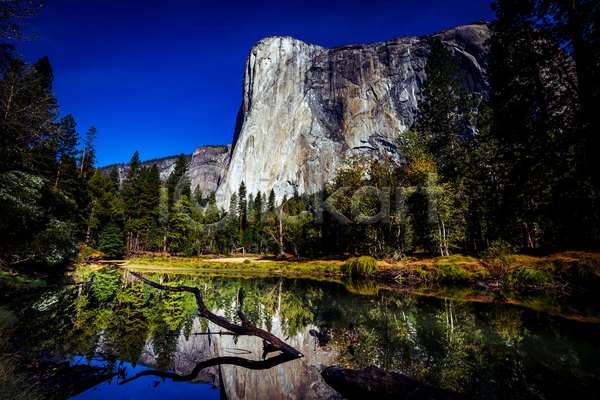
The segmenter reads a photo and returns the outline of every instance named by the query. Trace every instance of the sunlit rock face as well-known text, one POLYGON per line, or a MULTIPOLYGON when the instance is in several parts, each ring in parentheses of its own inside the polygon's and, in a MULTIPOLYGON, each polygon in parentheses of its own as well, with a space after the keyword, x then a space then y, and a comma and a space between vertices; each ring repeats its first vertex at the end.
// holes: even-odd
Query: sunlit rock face
POLYGON ((395 143, 398 132, 411 127, 414 121, 418 93, 425 76, 424 69, 431 46, 435 38, 440 38, 462 62, 467 72, 464 85, 477 93, 487 90, 484 75, 487 58, 483 43, 490 35, 486 22, 479 22, 454 28, 428 36, 395 38, 386 42, 325 48, 288 37, 271 37, 261 40, 252 48, 247 59, 243 83, 243 96, 235 131, 228 169, 224 180, 217 193, 220 206, 227 207, 230 195, 237 190, 243 179, 249 193, 268 192, 273 188, 278 200, 291 195, 296 189, 299 193, 319 191, 335 173, 349 153, 377 157, 385 153, 397 159, 395 143))
MULTIPOLYGON (((270 332, 283 339, 287 343, 300 351, 305 356, 300 359, 286 362, 272 368, 263 370, 253 370, 238 366, 225 364, 203 369, 198 376, 188 382, 211 384, 223 391, 227 399, 341 399, 340 395, 328 385, 324 381, 320 374, 321 369, 334 363, 334 353, 330 347, 322 348, 317 346, 316 339, 309 334, 309 330, 319 328, 308 324, 304 330, 291 337, 287 337, 283 332, 281 320, 278 316, 273 316, 270 332)), ((197 317, 193 324, 192 333, 187 340, 183 335, 179 337, 172 370, 179 375, 186 375, 191 373, 197 363, 220 357, 242 357, 250 360, 261 361, 263 350, 262 339, 252 336, 240 336, 236 339, 230 335, 194 335, 203 331, 197 317)), ((144 348, 138 364, 151 368, 156 368, 157 358, 152 349, 150 340, 144 348)), ((214 333, 225 330, 210 322, 207 330, 214 333)), ((224 311, 217 311, 216 315, 225 316, 224 311)), ((281 352, 273 352, 268 357, 277 356, 281 352)))

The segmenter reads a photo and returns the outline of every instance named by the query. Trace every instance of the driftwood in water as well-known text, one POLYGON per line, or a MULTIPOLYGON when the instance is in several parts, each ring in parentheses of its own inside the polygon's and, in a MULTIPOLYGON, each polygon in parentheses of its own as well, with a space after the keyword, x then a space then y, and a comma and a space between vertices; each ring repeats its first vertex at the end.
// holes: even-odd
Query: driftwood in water
POLYGON ((245 326, 240 326, 230 323, 224 318, 216 315, 209 311, 204 303, 202 294, 198 288, 194 287, 188 287, 184 286, 174 287, 161 285, 151 281, 134 272, 128 271, 134 276, 153 287, 158 289, 179 292, 189 292, 194 294, 195 296, 199 314, 219 326, 239 335, 249 335, 259 337, 269 342, 277 349, 293 357, 302 357, 303 355, 294 348, 290 346, 271 333, 255 327, 239 310, 238 313, 245 326))
POLYGON ((411 378, 399 373, 386 372, 374 366, 367 367, 363 370, 354 370, 333 366, 329 366, 323 370, 321 374, 327 384, 349 400, 358 399, 375 398, 379 400, 395 399, 420 400, 432 399, 441 400, 472 400, 476 398, 450 390, 437 388, 411 378))
POLYGON ((239 357, 218 357, 197 364, 189 374, 185 375, 179 375, 175 373, 153 370, 147 370, 137 374, 132 377, 119 382, 119 385, 123 385, 134 380, 144 376, 156 376, 164 379, 168 378, 176 382, 186 382, 194 380, 203 369, 214 366, 221 365, 235 365, 254 370, 262 370, 269 369, 283 363, 297 359, 297 357, 286 354, 280 354, 265 361, 254 361, 239 357))

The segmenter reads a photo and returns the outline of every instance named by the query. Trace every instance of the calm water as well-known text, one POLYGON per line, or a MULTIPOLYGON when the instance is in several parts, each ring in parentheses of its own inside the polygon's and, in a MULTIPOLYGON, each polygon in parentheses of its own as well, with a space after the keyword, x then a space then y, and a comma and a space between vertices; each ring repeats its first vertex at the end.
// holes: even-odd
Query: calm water
POLYGON ((195 301, 191 294, 159 291, 144 285, 123 270, 104 270, 82 278, 94 281, 91 286, 50 291, 19 299, 9 304, 21 321, 19 344, 34 350, 48 350, 59 360, 107 366, 112 370, 125 368, 125 373, 74 396, 79 399, 159 399, 181 397, 198 398, 315 399, 340 397, 320 378, 320 369, 330 365, 357 368, 375 365, 385 370, 401 372, 436 386, 466 392, 485 399, 537 399, 598 398, 600 391, 600 328, 598 308, 586 302, 574 303, 546 294, 524 296, 519 300, 530 307, 512 304, 515 298, 474 297, 457 289, 445 288, 446 299, 402 290, 378 289, 377 285, 347 281, 343 284, 302 279, 270 278, 235 278, 163 274, 146 274, 148 278, 164 284, 197 286, 202 289, 208 309, 241 325, 235 311, 241 309, 250 320, 275 334, 302 352, 305 358, 281 363, 274 352, 263 358, 262 340, 254 337, 219 335, 221 328, 197 316, 195 301), (309 332, 326 327, 330 341, 320 343, 309 332), (230 363, 253 359, 250 369, 230 363), (477 301, 462 301, 457 298, 472 298, 477 301), (352 345, 350 335, 358 338, 352 345))

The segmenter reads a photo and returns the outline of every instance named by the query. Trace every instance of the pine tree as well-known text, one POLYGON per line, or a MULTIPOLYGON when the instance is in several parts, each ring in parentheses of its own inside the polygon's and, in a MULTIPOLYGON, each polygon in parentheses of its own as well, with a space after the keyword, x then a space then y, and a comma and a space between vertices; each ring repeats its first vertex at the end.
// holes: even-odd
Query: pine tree
POLYGON ((61 119, 56 142, 56 157, 58 160, 58 166, 56 176, 55 186, 59 185, 61 171, 64 169, 63 164, 67 164, 71 159, 72 161, 78 152, 76 148, 78 144, 79 136, 76 130, 76 126, 77 124, 71 114, 61 118, 61 119))
POLYGON ((493 110, 494 121, 491 136, 497 143, 497 159, 505 171, 501 184, 502 189, 498 225, 503 228, 502 236, 527 247, 539 247, 541 239, 550 240, 558 235, 567 240, 578 237, 581 229, 575 226, 568 228, 572 235, 565 236, 561 231, 576 220, 579 208, 575 199, 582 196, 577 193, 583 186, 571 181, 575 168, 571 160, 577 160, 577 141, 573 137, 577 103, 570 76, 570 63, 564 51, 550 40, 547 33, 537 27, 534 13, 536 4, 532 2, 514 2, 503 0, 494 3, 497 19, 491 24, 493 35, 489 42, 490 53, 488 69, 488 79, 490 86, 490 104, 493 110))
POLYGON ((99 250, 105 253, 113 258, 119 258, 123 255, 124 247, 123 233, 117 224, 113 223, 109 223, 102 231, 101 239, 99 247, 99 250))
POLYGON ((261 193, 259 191, 256 196, 254 200, 254 210, 256 210, 259 216, 261 216, 263 212, 263 202, 261 193))
POLYGON ((191 183, 188 175, 189 163, 185 154, 181 153, 176 162, 173 170, 167 180, 166 186, 168 191, 169 199, 169 203, 171 207, 177 199, 184 195, 191 199, 191 183))
POLYGON ((466 74, 459 62, 438 38, 433 43, 425 68, 427 78, 423 84, 418 105, 417 130, 427 138, 432 154, 436 155, 441 169, 441 173, 448 178, 460 176, 458 170, 464 163, 464 158, 461 153, 461 143, 469 135, 467 131, 472 105, 469 94, 460 86, 466 74))
POLYGON ((192 204, 200 206, 202 203, 202 192, 200 188, 200 187, 199 183, 194 189, 192 198, 193 200, 192 204))
POLYGON ((129 163, 129 166, 126 177, 123 183, 122 191, 122 195, 125 211, 125 229, 127 237, 127 251, 137 250, 138 244, 140 225, 140 210, 139 199, 141 191, 141 187, 143 182, 140 178, 141 170, 141 163, 139 158, 139 154, 136 150, 129 163))
POLYGON ((95 126, 91 126, 85 136, 83 141, 84 147, 82 152, 82 156, 80 162, 80 173, 86 177, 91 176, 94 172, 94 167, 96 160, 96 152, 95 143, 97 139, 97 130, 95 126))
POLYGON ((272 188, 269 194, 267 210, 269 213, 273 213, 275 209, 275 194, 273 189, 272 188))
POLYGON ((216 196, 213 190, 210 194, 209 196, 205 213, 206 223, 213 223, 219 221, 219 214, 217 206, 216 197, 216 196))
POLYGON ((52 91, 52 86, 54 78, 53 71, 49 60, 47 56, 44 56, 35 63, 33 67, 40 77, 40 84, 43 89, 48 91, 52 91))
POLYGON ((110 172, 109 176, 113 186, 113 193, 118 194, 120 190, 120 177, 116 165, 113 165, 113 166, 110 172))
POLYGON ((152 223, 158 216, 160 197, 160 192, 162 185, 157 165, 153 164, 151 168, 145 173, 140 173, 140 180, 143 180, 140 190, 139 201, 139 213, 141 233, 148 236, 150 228, 152 223))
POLYGON ((245 225, 247 217, 247 198, 246 187, 244 181, 241 181, 238 191, 238 206, 239 226, 239 230, 242 231, 245 225))

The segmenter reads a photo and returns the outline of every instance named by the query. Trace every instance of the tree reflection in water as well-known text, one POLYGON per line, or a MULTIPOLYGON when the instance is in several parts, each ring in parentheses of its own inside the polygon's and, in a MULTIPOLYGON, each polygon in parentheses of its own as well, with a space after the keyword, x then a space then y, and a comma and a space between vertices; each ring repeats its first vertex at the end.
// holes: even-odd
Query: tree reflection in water
MULTIPOLYGON (((277 277, 236 279, 221 277, 162 274, 147 274, 148 278, 164 285, 200 287, 207 309, 221 312, 227 320, 241 325, 237 310, 241 310, 255 325, 271 331, 276 320, 281 338, 286 340, 326 328, 332 363, 347 368, 362 369, 372 364, 384 370, 400 372, 432 385, 493 399, 529 398, 594 397, 600 388, 598 372, 600 324, 571 321, 542 312, 501 302, 463 301, 424 296, 406 291, 382 290, 374 283, 357 282, 331 283, 277 277)), ((145 348, 151 348, 156 361, 155 372, 177 380, 171 373, 178 358, 178 342, 190 339, 197 316, 195 300, 189 293, 160 291, 129 277, 121 269, 105 269, 80 277, 93 282, 81 290, 70 288, 52 291, 22 299, 15 307, 22 322, 20 345, 33 349, 47 349, 68 360, 84 354, 90 361, 97 352, 110 356, 107 363, 122 361, 137 365, 145 348)), ((208 332, 208 320, 199 319, 200 332, 208 332)), ((323 348, 317 346, 315 352, 323 352, 323 348)))

